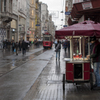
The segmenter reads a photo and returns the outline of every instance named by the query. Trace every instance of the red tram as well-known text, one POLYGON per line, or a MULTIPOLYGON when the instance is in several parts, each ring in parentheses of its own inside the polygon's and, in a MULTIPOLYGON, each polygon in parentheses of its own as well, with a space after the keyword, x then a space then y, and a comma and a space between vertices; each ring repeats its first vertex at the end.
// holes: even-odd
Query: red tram
POLYGON ((52 39, 52 35, 51 34, 47 32, 48 33, 43 34, 43 44, 44 50, 46 48, 50 48, 51 50, 53 42, 52 39))

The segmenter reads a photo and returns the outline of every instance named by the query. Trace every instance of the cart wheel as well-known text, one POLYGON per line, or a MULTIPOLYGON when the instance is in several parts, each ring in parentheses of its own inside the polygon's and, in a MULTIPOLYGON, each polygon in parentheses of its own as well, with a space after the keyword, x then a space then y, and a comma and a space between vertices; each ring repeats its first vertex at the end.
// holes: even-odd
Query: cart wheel
POLYGON ((65 74, 63 74, 63 90, 65 90, 65 74))
POLYGON ((90 74, 90 85, 91 91, 93 88, 93 77, 91 72, 90 74))

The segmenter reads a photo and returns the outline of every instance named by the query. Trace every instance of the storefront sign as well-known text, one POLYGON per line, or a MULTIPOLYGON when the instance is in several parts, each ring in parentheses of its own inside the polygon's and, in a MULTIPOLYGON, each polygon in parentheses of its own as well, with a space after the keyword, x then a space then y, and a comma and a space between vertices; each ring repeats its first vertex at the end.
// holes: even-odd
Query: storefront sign
POLYGON ((40 24, 36 24, 36 26, 40 26, 40 24))
POLYGON ((90 2, 84 2, 86 3, 82 3, 82 6, 84 10, 93 8, 92 5, 92 3, 90 2))
POLYGON ((63 27, 67 27, 67 25, 63 25, 63 27))

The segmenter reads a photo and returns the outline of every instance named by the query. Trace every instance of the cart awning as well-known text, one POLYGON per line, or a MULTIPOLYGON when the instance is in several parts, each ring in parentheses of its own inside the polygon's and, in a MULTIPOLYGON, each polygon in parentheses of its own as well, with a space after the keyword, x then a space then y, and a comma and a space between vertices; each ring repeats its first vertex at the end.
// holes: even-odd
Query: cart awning
POLYGON ((55 32, 55 38, 58 38, 59 39, 66 36, 95 36, 93 35, 98 36, 100 36, 100 23, 97 23, 93 21, 85 21, 83 22, 69 26, 56 31, 55 32))

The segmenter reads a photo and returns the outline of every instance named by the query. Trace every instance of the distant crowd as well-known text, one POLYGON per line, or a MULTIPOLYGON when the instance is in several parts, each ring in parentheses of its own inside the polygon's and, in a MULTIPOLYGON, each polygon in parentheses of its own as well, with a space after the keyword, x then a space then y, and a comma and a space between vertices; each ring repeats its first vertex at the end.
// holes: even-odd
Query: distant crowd
POLYGON ((17 42, 19 41, 15 42, 14 41, 14 40, 11 41, 7 40, 3 41, 3 51, 6 50, 10 51, 11 50, 13 51, 11 52, 16 52, 16 55, 18 55, 18 51, 22 51, 23 56, 25 53, 26 55, 26 50, 29 51, 29 49, 33 43, 36 47, 39 47, 40 43, 41 44, 39 40, 38 42, 37 38, 34 42, 32 41, 24 41, 24 40, 17 42))

